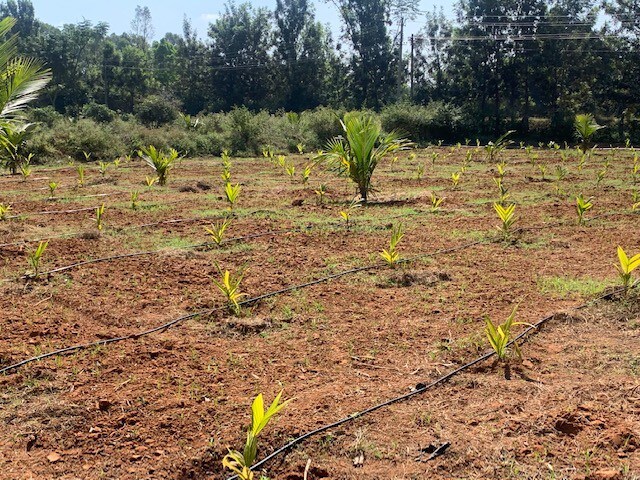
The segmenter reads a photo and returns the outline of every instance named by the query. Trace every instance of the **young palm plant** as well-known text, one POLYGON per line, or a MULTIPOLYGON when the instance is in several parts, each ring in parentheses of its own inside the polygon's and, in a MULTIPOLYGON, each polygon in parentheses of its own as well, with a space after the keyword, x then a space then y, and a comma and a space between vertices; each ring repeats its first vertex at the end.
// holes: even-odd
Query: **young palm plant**
POLYGON ((576 209, 578 216, 578 225, 584 225, 584 214, 593 207, 592 198, 587 199, 585 200, 581 192, 576 198, 576 209))
POLYGON ((238 276, 232 276, 228 270, 222 271, 218 265, 218 270, 221 276, 220 281, 214 280, 213 281, 216 286, 225 297, 226 297, 228 306, 230 311, 238 317, 241 312, 239 300, 247 294, 240 292, 239 287, 246 271, 242 271, 238 276))
POLYGON ((226 183, 224 189, 225 197, 229 204, 229 209, 232 210, 234 208, 238 198, 239 198, 241 188, 239 184, 233 185, 230 183, 226 183))
POLYGON ((579 146, 582 152, 584 153, 590 148, 593 135, 600 129, 605 128, 596 122, 593 115, 589 114, 577 114, 575 118, 574 125, 575 132, 577 137, 580 142, 579 146))
POLYGON ((430 192, 431 210, 432 213, 437 213, 440 209, 442 202, 443 204, 444 198, 442 197, 438 197, 434 192, 430 192))
POLYGON ((56 189, 60 186, 59 185, 57 182, 51 181, 48 184, 49 189, 50 193, 50 197, 48 198, 54 198, 56 189))
POLYGON ((28 274, 34 278, 38 278, 40 273, 40 265, 42 257, 48 246, 48 241, 40 241, 39 245, 34 252, 29 253, 27 258, 28 262, 32 269, 28 274))
POLYGON ((5 221, 8 217, 9 212, 12 210, 12 206, 9 204, 0 203, 0 221, 5 221))
POLYGON ((393 226, 390 241, 389 249, 384 249, 380 252, 380 256, 386 261, 389 266, 393 267, 397 264, 400 259, 399 254, 397 250, 397 246, 400 241, 404 236, 403 227, 402 223, 397 225, 393 226))
POLYGON ((264 409, 264 401, 261 393, 254 400, 252 404, 252 418, 251 425, 247 433, 247 437, 244 448, 242 452, 229 449, 229 453, 222 459, 223 467, 228 469, 234 473, 240 480, 252 480, 255 478, 251 468, 254 463, 257 456, 257 439, 262 430, 267 426, 271 419, 287 405, 290 400, 281 402, 282 390, 276 397, 267 410, 264 409))
POLYGON ((170 149, 168 153, 166 153, 161 150, 156 149, 152 144, 146 149, 144 148, 138 152, 139 156, 156 172, 158 178, 158 182, 160 186, 166 185, 168 174, 179 155, 175 149, 170 149))
POLYGON ((217 246, 220 246, 222 243, 226 229, 228 228, 231 223, 231 219, 229 218, 211 225, 211 228, 205 228, 206 232, 210 235, 212 239, 217 246))
POLYGON ((626 292, 633 286, 631 274, 636 268, 640 267, 640 253, 637 254, 629 258, 622 247, 618 246, 617 252, 620 264, 616 266, 618 269, 622 284, 626 292))
MULTIPOLYGON (((511 327, 518 325, 530 325, 522 322, 514 322, 517 308, 515 308, 504 323, 497 325, 488 317, 486 317, 485 322, 486 322, 485 333, 490 344, 497 356, 499 361, 505 361, 510 353, 508 346, 511 339, 511 327)), ((516 343, 514 342, 514 349, 517 355, 521 358, 521 353, 516 343)))
POLYGON ((379 162, 386 156, 394 152, 408 148, 412 144, 395 132, 383 134, 381 126, 374 116, 366 113, 352 112, 346 114, 341 122, 345 137, 336 137, 327 143, 326 152, 317 156, 315 161, 326 161, 338 171, 348 177, 356 184, 362 203, 367 203, 369 195, 374 189, 372 183, 372 177, 379 162))
POLYGON ((102 231, 104 226, 104 219, 105 205, 104 202, 101 206, 96 208, 96 224, 98 231, 102 231))
POLYGON ((494 203, 493 207, 502 223, 500 227, 500 230, 502 233, 505 241, 509 239, 511 235, 512 231, 512 227, 516 220, 514 215, 515 207, 515 203, 508 206, 503 206, 498 203, 494 203))

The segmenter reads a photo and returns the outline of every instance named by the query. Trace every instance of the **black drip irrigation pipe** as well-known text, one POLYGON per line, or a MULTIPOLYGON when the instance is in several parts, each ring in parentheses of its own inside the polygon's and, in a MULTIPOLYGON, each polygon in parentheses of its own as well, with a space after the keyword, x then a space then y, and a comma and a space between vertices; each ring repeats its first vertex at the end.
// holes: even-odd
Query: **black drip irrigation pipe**
MULTIPOLYGON (((123 336, 106 339, 86 344, 82 344, 64 348, 27 359, 0 369, 0 375, 30 363, 58 355, 130 339, 136 339, 168 328, 188 319, 211 314, 211 313, 225 309, 226 307, 215 308, 203 310, 182 316, 158 326, 145 331, 123 336)), ((387 267, 387 263, 379 263, 355 268, 335 273, 324 277, 300 284, 290 286, 239 302, 239 305, 244 306, 250 305, 268 298, 323 283, 351 274, 380 268, 387 267)), ((419 256, 422 258, 451 253, 455 251, 465 249, 484 242, 485 241, 475 241, 460 246, 454 247, 419 256)), ((411 261, 410 259, 404 259, 399 262, 404 263, 411 261)))
MULTIPOLYGON (((82 266, 109 261, 149 255, 167 250, 164 247, 152 250, 135 252, 91 259, 59 267, 46 271, 40 273, 39 275, 44 277, 54 274, 74 269, 82 266)), ((222 241, 221 244, 227 244, 267 236, 273 236, 287 233, 304 232, 310 229, 311 227, 304 228, 297 228, 271 231, 231 238, 222 241)), ((215 241, 176 247, 171 248, 178 250, 185 250, 210 247, 216 245, 215 241)), ((29 279, 31 277, 27 275, 23 275, 16 277, 0 279, 0 283, 29 279)))
MULTIPOLYGON (((257 470, 270 461, 311 437, 332 429, 393 404, 398 403, 425 392, 447 381, 458 374, 496 355, 496 352, 492 350, 486 353, 427 384, 423 384, 409 392, 350 415, 332 423, 320 427, 314 430, 308 432, 292 440, 250 467, 253 470, 257 470)), ((511 346, 518 341, 529 336, 530 333, 554 318, 556 314, 552 314, 543 318, 526 328, 525 330, 508 342, 507 347, 511 346)), ((598 301, 609 298, 619 292, 624 291, 624 286, 608 293, 599 296, 570 309, 574 311, 583 309, 598 301)), ((228 480, 234 480, 239 477, 237 475, 226 478, 228 480)))

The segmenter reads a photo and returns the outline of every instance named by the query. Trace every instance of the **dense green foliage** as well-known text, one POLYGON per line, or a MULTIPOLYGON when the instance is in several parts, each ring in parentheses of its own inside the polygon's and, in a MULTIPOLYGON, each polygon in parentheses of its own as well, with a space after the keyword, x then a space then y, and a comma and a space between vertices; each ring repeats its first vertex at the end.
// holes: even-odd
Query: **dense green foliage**
POLYGON ((602 6, 592 0, 513 0, 506 2, 463 0, 456 6, 457 20, 446 19, 441 13, 419 14, 414 0, 335 0, 343 30, 338 40, 316 18, 311 0, 277 0, 274 11, 244 3, 229 2, 201 39, 185 17, 182 33, 167 33, 154 42, 151 10, 138 7, 130 33, 110 34, 108 24, 86 21, 57 28, 39 21, 30 0, 6 0, 0 4, 0 16, 14 16, 21 54, 40 58, 54 73, 38 104, 50 108, 35 111, 31 120, 59 125, 62 137, 75 136, 68 124, 68 117, 80 118, 74 126, 92 134, 62 149, 58 138, 47 148, 77 157, 77 143, 102 145, 107 131, 116 136, 107 149, 128 151, 150 143, 151 128, 165 125, 171 132, 163 143, 183 151, 209 153, 224 147, 237 151, 258 151, 264 144, 276 144, 284 137, 280 147, 289 151, 299 142, 318 147, 341 129, 337 119, 348 109, 371 109, 380 113, 384 130, 397 129, 418 142, 491 138, 507 130, 515 129, 514 139, 575 141, 574 120, 576 113, 591 113, 605 129, 597 134, 596 142, 640 141, 640 93, 631 82, 640 75, 640 7, 636 1, 612 0, 602 6), (179 112, 207 118, 209 124, 186 134, 174 124, 179 112), (407 18, 424 25, 419 34, 403 38, 401 27, 407 18), (325 110, 287 117, 281 111, 302 112, 324 106, 336 110, 337 117, 325 110), (89 120, 106 125, 104 132, 89 132, 94 126, 89 120), (279 123, 272 141, 274 122, 279 123))

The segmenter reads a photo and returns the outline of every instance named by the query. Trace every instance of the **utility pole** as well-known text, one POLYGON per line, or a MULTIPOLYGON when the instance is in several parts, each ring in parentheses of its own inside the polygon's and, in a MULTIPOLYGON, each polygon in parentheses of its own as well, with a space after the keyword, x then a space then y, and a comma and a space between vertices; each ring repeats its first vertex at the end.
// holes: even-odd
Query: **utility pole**
POLYGON ((400 37, 399 50, 398 73, 398 99, 400 99, 402 94, 403 80, 404 73, 403 62, 403 29, 405 20, 403 16, 400 19, 400 37))
POLYGON ((410 53, 411 51, 410 58, 410 100, 413 101, 414 87, 414 36, 413 33, 410 37, 410 44, 411 48, 410 53))

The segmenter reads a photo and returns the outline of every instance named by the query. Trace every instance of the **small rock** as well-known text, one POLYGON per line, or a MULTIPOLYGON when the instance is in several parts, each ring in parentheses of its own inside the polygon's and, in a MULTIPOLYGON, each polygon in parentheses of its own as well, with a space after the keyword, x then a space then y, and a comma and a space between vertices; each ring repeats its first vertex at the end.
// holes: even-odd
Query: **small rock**
POLYGON ((622 476, 618 470, 614 469, 604 469, 593 472, 593 474, 589 476, 589 480, 617 480, 622 478, 622 476))
POLYGON ((61 456, 57 453, 56 452, 52 452, 45 458, 51 463, 55 463, 61 460, 61 456))

